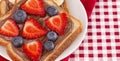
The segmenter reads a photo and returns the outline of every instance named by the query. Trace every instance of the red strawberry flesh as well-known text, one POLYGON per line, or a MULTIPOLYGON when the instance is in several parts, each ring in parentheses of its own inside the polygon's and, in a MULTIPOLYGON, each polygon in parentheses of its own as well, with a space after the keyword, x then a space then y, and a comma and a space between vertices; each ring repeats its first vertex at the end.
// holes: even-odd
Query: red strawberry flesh
POLYGON ((64 34, 67 22, 67 15, 65 13, 61 13, 61 14, 48 18, 45 22, 46 26, 52 30, 55 31, 60 35, 64 34))
POLYGON ((22 35, 22 36, 26 38, 31 38, 29 39, 33 38, 37 38, 43 36, 45 36, 47 32, 47 30, 40 25, 35 19, 31 18, 27 18, 23 28, 22 35))
POLYGON ((0 34, 7 36, 14 37, 18 35, 19 34, 19 30, 18 26, 15 21, 11 18, 10 18, 7 20, 6 21, 2 26, 0 29, 0 34))
POLYGON ((35 41, 33 41, 23 45, 23 48, 22 46, 24 53, 25 51, 25 54, 33 60, 38 60, 40 58, 42 51, 42 42, 39 40, 35 41))
POLYGON ((43 3, 43 0, 28 0, 20 7, 28 13, 37 15, 44 16, 45 15, 45 11, 43 3))

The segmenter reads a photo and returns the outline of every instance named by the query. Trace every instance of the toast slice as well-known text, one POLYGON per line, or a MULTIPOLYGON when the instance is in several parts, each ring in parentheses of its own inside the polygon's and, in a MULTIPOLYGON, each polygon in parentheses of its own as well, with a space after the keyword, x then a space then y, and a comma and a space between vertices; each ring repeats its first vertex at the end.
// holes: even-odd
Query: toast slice
MULTIPOLYGON (((46 51, 48 52, 44 51, 43 52, 43 53, 41 57, 40 59, 39 57, 39 61, 55 61, 56 58, 64 51, 66 50, 64 49, 67 49, 78 35, 82 32, 82 23, 80 22, 81 21, 72 16, 67 12, 60 7, 55 4, 52 0, 44 0, 44 3, 50 6, 53 6, 57 7, 58 11, 59 9, 59 13, 63 13, 63 12, 67 14, 67 16, 72 24, 70 27, 70 29, 68 29, 68 33, 66 30, 67 33, 64 35, 59 37, 57 41, 55 43, 55 48, 51 51, 46 51)), ((10 41, 5 39, 2 37, 0 37, 0 44, 1 46, 5 46, 6 48, 6 50, 8 54, 11 58, 13 61, 31 61, 27 58, 29 57, 26 57, 25 53, 22 52, 24 51, 20 52, 15 48, 14 49, 10 41)))

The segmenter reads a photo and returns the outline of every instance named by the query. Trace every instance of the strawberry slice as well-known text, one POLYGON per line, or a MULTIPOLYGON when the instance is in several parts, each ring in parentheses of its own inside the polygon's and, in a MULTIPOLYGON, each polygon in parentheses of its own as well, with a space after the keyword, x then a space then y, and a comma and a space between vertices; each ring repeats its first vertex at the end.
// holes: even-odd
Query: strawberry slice
POLYGON ((37 41, 33 41, 23 45, 22 48, 25 54, 29 57, 34 61, 36 61, 40 58, 42 51, 42 42, 39 40, 35 40, 37 41))
POLYGON ((7 20, 6 21, 0 28, 0 34, 4 35, 5 36, 14 37, 18 35, 19 35, 19 30, 18 26, 15 21, 11 18, 10 18, 7 20))
POLYGON ((55 31, 60 35, 64 34, 66 25, 67 23, 67 17, 66 13, 61 13, 61 14, 48 18, 45 22, 46 26, 52 30, 55 31))
POLYGON ((31 18, 27 18, 22 31, 22 36, 26 38, 31 38, 29 39, 33 38, 37 38, 43 36, 47 34, 47 30, 40 25, 35 19, 31 18))
POLYGON ((45 11, 43 3, 43 0, 27 0, 22 6, 21 4, 21 8, 27 12, 28 13, 37 15, 44 16, 45 15, 45 11))

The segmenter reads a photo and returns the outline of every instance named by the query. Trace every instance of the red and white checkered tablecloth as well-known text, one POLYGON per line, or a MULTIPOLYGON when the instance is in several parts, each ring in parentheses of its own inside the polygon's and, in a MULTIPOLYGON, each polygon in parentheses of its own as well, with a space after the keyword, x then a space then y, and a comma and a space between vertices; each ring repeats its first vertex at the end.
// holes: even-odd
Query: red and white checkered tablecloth
POLYGON ((89 20, 88 21, 88 29, 87 34, 85 38, 79 48, 70 55, 69 60, 70 61, 120 61, 120 0, 97 0, 97 1, 94 8, 91 16, 89 20))

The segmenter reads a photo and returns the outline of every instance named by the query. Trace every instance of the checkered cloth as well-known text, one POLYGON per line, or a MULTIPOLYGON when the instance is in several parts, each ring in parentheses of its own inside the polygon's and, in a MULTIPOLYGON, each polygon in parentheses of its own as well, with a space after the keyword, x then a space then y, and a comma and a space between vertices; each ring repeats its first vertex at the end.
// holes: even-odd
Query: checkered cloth
POLYGON ((70 61, 120 61, 120 0, 97 0, 96 5, 95 3, 95 8, 94 8, 91 16, 89 20, 88 21, 88 29, 87 34, 85 38, 79 48, 70 55, 69 60, 70 61))

